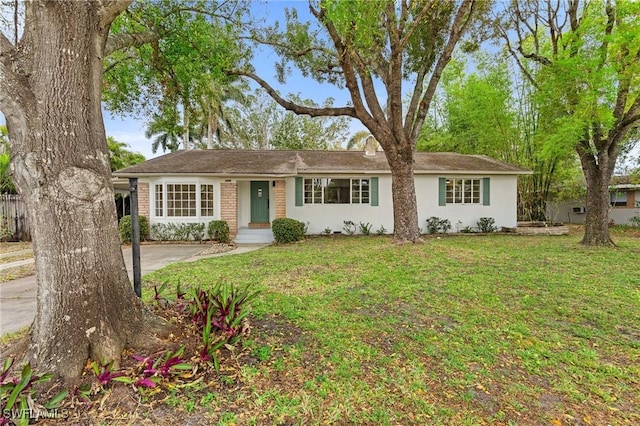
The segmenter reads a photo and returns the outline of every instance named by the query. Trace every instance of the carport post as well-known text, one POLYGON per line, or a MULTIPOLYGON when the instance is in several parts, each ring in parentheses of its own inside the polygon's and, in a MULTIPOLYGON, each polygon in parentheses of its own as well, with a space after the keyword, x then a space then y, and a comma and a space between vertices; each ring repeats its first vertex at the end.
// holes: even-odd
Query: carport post
POLYGON ((132 257, 134 291, 137 296, 141 298, 141 277, 140 254, 140 231, 138 205, 138 178, 129 178, 130 204, 131 223, 132 257))

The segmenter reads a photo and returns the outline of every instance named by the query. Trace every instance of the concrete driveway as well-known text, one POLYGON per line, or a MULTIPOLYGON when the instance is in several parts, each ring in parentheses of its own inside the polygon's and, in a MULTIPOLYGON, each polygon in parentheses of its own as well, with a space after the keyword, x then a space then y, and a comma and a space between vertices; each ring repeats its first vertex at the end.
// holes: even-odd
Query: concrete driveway
MULTIPOLYGON (((36 280, 34 275, 16 280, 0 283, 0 335, 18 330, 31 324, 35 315, 36 307, 36 280)), ((238 254, 254 250, 262 247, 267 244, 255 245, 242 245, 231 251, 207 256, 199 256, 197 255, 207 249, 209 245, 189 244, 146 244, 141 246, 141 268, 143 276, 174 262, 194 261, 203 258, 231 254, 238 254)), ((123 253, 130 280, 132 278, 132 257, 131 248, 124 248, 123 253)))

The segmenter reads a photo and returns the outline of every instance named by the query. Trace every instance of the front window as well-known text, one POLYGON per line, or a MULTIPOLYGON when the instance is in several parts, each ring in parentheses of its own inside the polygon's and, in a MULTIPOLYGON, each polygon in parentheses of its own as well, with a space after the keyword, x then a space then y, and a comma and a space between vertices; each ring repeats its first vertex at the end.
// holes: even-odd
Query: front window
POLYGON ((323 199, 324 204, 350 204, 350 179, 330 179, 323 179, 324 196, 323 199))
POLYGON ((196 184, 167 184, 167 216, 182 217, 196 216, 196 184))
POLYGON ((304 179, 304 200, 305 204, 322 204, 322 179, 313 178, 315 179, 304 179))
POLYGON ((446 204, 480 204, 480 179, 446 179, 446 204))
POLYGON ((163 185, 161 184, 156 184, 155 187, 155 216, 160 217, 164 216, 163 195, 163 185))
POLYGON ((213 185, 208 184, 201 185, 200 209, 200 215, 203 216, 210 216, 210 217, 214 216, 214 210, 213 189, 213 185))
POLYGON ((347 179, 325 178, 306 178, 304 181, 304 200, 305 204, 368 204, 370 200, 370 190, 369 179, 347 179))

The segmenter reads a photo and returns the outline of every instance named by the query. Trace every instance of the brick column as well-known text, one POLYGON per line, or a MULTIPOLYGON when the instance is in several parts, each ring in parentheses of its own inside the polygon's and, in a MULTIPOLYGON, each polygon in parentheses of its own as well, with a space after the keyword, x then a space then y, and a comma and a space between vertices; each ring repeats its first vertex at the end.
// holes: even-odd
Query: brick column
POLYGON ((237 207, 238 203, 237 190, 237 182, 221 182, 221 219, 227 221, 230 232, 230 236, 232 239, 237 235, 238 229, 238 216, 237 207))
POLYGON ((150 217, 150 200, 149 183, 142 183, 138 182, 138 206, 139 216, 145 216, 149 221, 150 217))
POLYGON ((275 218, 286 218, 286 180, 276 180, 275 183, 274 193, 275 199, 275 218))

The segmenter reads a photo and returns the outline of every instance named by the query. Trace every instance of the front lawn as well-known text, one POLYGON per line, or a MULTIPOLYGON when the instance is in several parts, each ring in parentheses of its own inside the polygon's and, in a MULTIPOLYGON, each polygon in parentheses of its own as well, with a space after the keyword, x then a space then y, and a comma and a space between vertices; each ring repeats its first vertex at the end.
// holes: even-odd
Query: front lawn
POLYGON ((233 361, 226 360, 216 383, 172 395, 166 402, 176 410, 196 413, 204 423, 237 424, 521 424, 639 424, 640 420, 640 238, 616 234, 617 249, 591 249, 578 246, 579 237, 464 236, 429 238, 421 245, 394 245, 388 237, 316 237, 297 244, 273 246, 251 253, 172 265, 145 278, 149 296, 152 284, 167 281, 188 286, 212 286, 218 279, 262 290, 252 305, 252 333, 233 361))

